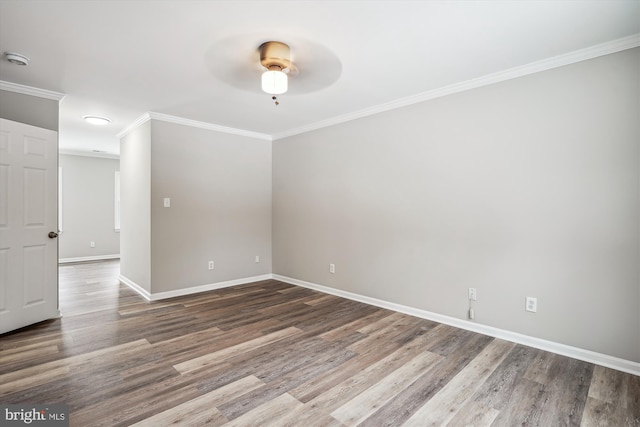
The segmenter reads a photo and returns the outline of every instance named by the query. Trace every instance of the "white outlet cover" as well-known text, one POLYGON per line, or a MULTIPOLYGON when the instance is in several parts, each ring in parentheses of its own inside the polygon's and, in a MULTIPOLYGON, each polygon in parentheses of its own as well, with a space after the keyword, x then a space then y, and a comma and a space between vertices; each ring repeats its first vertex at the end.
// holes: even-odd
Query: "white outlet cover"
POLYGON ((537 312, 537 298, 533 297, 526 297, 526 303, 525 310, 529 312, 537 312))

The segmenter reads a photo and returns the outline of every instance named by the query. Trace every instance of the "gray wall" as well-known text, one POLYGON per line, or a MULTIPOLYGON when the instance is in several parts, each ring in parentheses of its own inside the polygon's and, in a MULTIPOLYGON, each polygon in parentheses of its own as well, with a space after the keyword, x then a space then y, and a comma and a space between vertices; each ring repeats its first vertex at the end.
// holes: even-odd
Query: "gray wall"
POLYGON ((463 319, 468 312, 467 287, 477 287, 476 322, 640 362, 640 49, 634 49, 453 95, 273 142, 273 273, 463 319), (525 296, 538 297, 538 313, 524 311, 525 296), (336 274, 329 274, 328 263, 336 263, 336 274))
POLYGON ((151 123, 152 144, 151 179, 151 211, 152 291, 155 293, 249 277, 271 273, 271 142, 154 120, 151 123), (164 197, 171 198, 171 208, 163 208, 164 197), (208 270, 208 260, 214 260, 215 270, 208 270), (260 263, 255 263, 255 255, 260 256, 260 263))
POLYGON ((10 120, 56 131, 59 131, 59 102, 57 101, 8 91, 0 90, 0 117, 10 120))
POLYGON ((159 121, 151 119, 121 140, 121 274, 153 294, 257 276, 271 273, 271 142, 159 121), (171 208, 163 207, 163 198, 171 198, 171 208), (207 269, 210 259, 216 264, 213 270, 207 269), (260 256, 260 263, 255 262, 255 256, 260 256))
POLYGON ((120 233, 115 231, 114 226, 115 217, 114 200, 115 194, 114 173, 119 170, 119 160, 102 158, 60 154, 59 163, 63 170, 62 187, 62 207, 63 231, 59 238, 59 258, 95 257, 105 255, 116 255, 120 253, 120 233), (95 241, 95 248, 90 247, 90 241, 95 241))
POLYGON ((151 127, 148 121, 121 139, 120 148, 121 204, 121 219, 120 248, 121 260, 120 267, 122 275, 131 280, 147 291, 151 292, 151 210, 150 205, 151 183, 151 127))

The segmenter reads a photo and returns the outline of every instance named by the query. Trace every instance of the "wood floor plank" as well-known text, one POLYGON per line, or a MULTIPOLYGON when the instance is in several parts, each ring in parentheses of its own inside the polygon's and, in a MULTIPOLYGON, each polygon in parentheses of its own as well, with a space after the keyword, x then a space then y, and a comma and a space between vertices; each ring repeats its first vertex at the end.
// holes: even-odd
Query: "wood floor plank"
MULTIPOLYGON (((360 424, 364 426, 391 426, 400 425, 413 415, 425 402, 430 399, 439 391, 461 370, 482 351, 493 339, 489 337, 466 331, 470 334, 466 340, 454 340, 449 344, 456 349, 443 351, 449 354, 447 358, 441 355, 442 360, 430 370, 416 377, 415 381, 382 406, 373 414, 360 424)), ((437 347, 442 350, 441 346, 437 347)))
POLYGON ((610 425, 631 426, 635 427, 640 426, 640 384, 639 377, 605 368, 600 366, 595 366, 582 419, 582 426, 599 426, 610 425))
POLYGON ((124 380, 119 376, 117 370, 112 372, 108 370, 93 372, 86 375, 72 371, 66 377, 29 390, 22 397, 22 401, 46 402, 49 395, 55 393, 56 401, 64 403, 69 402, 70 409, 74 411, 96 402, 101 402, 115 396, 119 396, 131 390, 135 390, 144 387, 150 383, 160 382, 166 379, 175 377, 177 373, 171 367, 163 367, 145 373, 137 377, 124 380))
POLYGON ((318 335, 349 322, 355 318, 362 316, 377 310, 376 308, 353 302, 353 301, 344 300, 339 303, 329 303, 325 302, 314 306, 311 310, 307 309, 308 313, 302 316, 297 319, 293 318, 287 319, 293 325, 303 330, 308 333, 312 333, 318 335))
POLYGON ((550 394, 543 385, 522 377, 519 381, 515 382, 511 390, 507 405, 504 405, 495 419, 493 424, 499 426, 511 424, 516 425, 562 425, 560 424, 545 424, 540 421, 545 407, 549 404, 551 398, 550 394))
POLYGON ((474 399, 478 402, 487 407, 491 407, 498 410, 502 410, 509 402, 517 383, 524 375, 527 370, 538 354, 539 350, 517 344, 498 367, 485 382, 475 395, 474 399))
POLYGON ((553 376, 552 367, 554 362, 558 356, 548 352, 538 352, 525 372, 524 371, 523 377, 541 384, 547 384, 553 380, 553 376))
MULTIPOLYGON (((0 384, 2 384, 0 391, 0 396, 4 396, 24 388, 27 383, 32 386, 52 381, 48 374, 68 372, 71 369, 82 369, 91 364, 93 359, 103 356, 112 355, 111 364, 116 364, 121 363, 121 358, 149 349, 151 345, 145 340, 139 340, 137 341, 92 352, 57 360, 16 371, 0 375, 0 384)), ((105 363, 109 362, 103 358, 105 363)))
POLYGON ((27 359, 32 359, 41 356, 59 352, 59 347, 56 345, 52 345, 50 346, 33 348, 29 350, 15 351, 16 350, 10 351, 0 352, 0 364, 7 364, 18 361, 23 361, 27 359))
MULTIPOLYGON (((58 347, 64 344, 64 339, 60 336, 53 338, 44 338, 36 342, 30 343, 24 343, 26 342, 18 343, 14 342, 11 347, 7 346, 0 345, 0 356, 8 355, 18 353, 25 352, 44 347, 54 346, 58 347)), ((1 340, 0 344, 4 344, 1 340)))
POLYGON ((557 426, 567 425, 640 427, 640 377, 437 323, 270 279, 161 301, 148 302, 118 281, 119 263, 115 260, 60 266, 60 319, 46 321, 0 336, 0 399, 5 403, 64 403, 70 406, 70 426, 189 425, 214 425, 334 427, 347 425, 374 426, 501 426, 524 425, 557 426))
POLYGON ((430 399, 402 425, 406 426, 423 427, 432 426, 436 427, 448 424, 457 414, 463 406, 504 359, 508 353, 516 345, 512 343, 497 339, 493 341, 438 392, 430 399))
POLYGON ((99 426, 130 425, 202 395, 199 385, 204 379, 217 378, 216 386, 210 389, 217 389, 229 383, 239 380, 241 376, 227 375, 232 367, 228 365, 219 365, 206 370, 196 371, 182 375, 178 375, 149 383, 137 388, 128 390, 116 395, 109 396, 99 401, 95 401, 73 412, 72 421, 80 426, 96 425, 96 420, 100 420, 99 426))
POLYGON ((155 301, 151 302, 138 300, 130 304, 124 304, 119 306, 118 313, 119 315, 124 317, 137 314, 144 313, 150 313, 162 309, 170 307, 177 307, 179 308, 183 305, 179 303, 172 300, 164 301, 155 301))
MULTIPOLYGON (((411 342, 399 348, 371 348, 366 352, 349 360, 344 364, 320 377, 313 378, 288 392, 303 402, 310 402, 314 405, 330 408, 334 406, 331 402, 338 401, 341 394, 347 392, 343 389, 361 388, 367 383, 368 379, 383 376, 423 351, 426 344, 445 339, 453 329, 445 325, 440 325, 426 333, 417 337, 411 342)), ((350 389, 348 393, 353 393, 350 389)))
POLYGON ((70 371, 69 366, 54 366, 41 370, 42 369, 34 370, 27 375, 14 375, 12 380, 4 379, 0 375, 0 397, 5 397, 10 394, 19 391, 54 381, 67 375, 70 371))
MULTIPOLYGON (((485 406, 475 401, 470 401, 464 405, 450 421, 446 425, 451 427, 470 426, 472 427, 477 426, 477 427, 492 426, 500 411, 490 407, 485 406)), ((497 425, 494 427, 502 427, 497 425)))
POLYGON ((435 353, 423 352, 418 355, 367 389, 332 412, 331 416, 347 425, 357 425, 365 419, 415 380, 416 376, 420 375, 429 370, 434 368, 441 359, 435 353))
POLYGON ((352 321, 330 330, 321 334, 320 337, 324 339, 335 341, 342 339, 342 338, 351 334, 356 333, 366 336, 367 334, 358 330, 369 324, 373 323, 382 318, 390 315, 390 312, 386 310, 377 310, 364 316, 360 316, 352 321))
POLYGON ((549 370, 556 373, 553 381, 545 385, 545 390, 549 392, 550 398, 548 404, 544 407, 540 417, 540 423, 548 425, 572 425, 579 426, 584 412, 593 372, 593 365, 589 363, 573 359, 562 357, 557 357, 553 364, 557 368, 549 370))
MULTIPOLYGON (((425 353, 421 346, 415 347, 415 353, 404 348, 400 349, 386 357, 354 373, 340 383, 309 401, 307 404, 317 409, 330 413, 355 397, 377 383, 379 378, 383 378, 402 366, 418 355, 425 353)), ((439 362, 438 358, 433 360, 434 365, 439 362)))
POLYGON ((629 374, 625 374, 627 383, 626 392, 626 400, 624 396, 620 399, 626 402, 627 414, 626 418, 632 423, 635 423, 636 426, 640 426, 640 376, 637 376, 629 374))
POLYGON ((285 329, 260 337, 211 353, 174 365, 174 368, 181 373, 184 373, 204 367, 214 363, 224 362, 225 358, 234 356, 250 349, 254 349, 281 340, 286 337, 302 332, 293 326, 285 329))
POLYGON ((316 305, 323 303, 337 301, 339 298, 332 295, 322 295, 324 296, 314 297, 309 300, 305 301, 305 304, 313 306, 316 305))
POLYGON ((405 316, 396 316, 392 315, 385 318, 380 322, 380 328, 369 332, 369 328, 361 328, 358 332, 368 334, 367 337, 349 346, 349 349, 358 353, 364 353, 369 349, 384 346, 385 344, 394 340, 405 331, 413 326, 410 320, 405 316))
POLYGON ((288 413, 292 412, 302 406, 302 403, 288 394, 284 393, 237 418, 225 424, 225 427, 269 426, 277 427, 281 425, 280 419, 286 417, 288 413))
POLYGON ((616 403, 626 408, 627 403, 624 398, 626 395, 627 382, 625 380, 625 374, 619 371, 616 371, 597 366, 594 369, 588 393, 589 397, 608 403, 616 403))
POLYGON ((383 317, 371 323, 366 324, 358 329, 357 331, 368 335, 373 334, 382 329, 390 326, 397 322, 405 321, 407 316, 401 313, 397 313, 392 311, 385 311, 386 316, 383 317))
POLYGON ((344 424, 327 414, 315 411, 314 408, 308 405, 302 405, 289 410, 289 412, 279 419, 277 423, 274 427, 297 427, 301 426, 310 427, 343 427, 344 424))
POLYGON ((585 408, 581 422, 581 426, 586 427, 591 427, 626 426, 630 427, 634 426, 629 419, 625 420, 626 412, 622 406, 610 402, 606 402, 589 396, 585 405, 585 408))
POLYGON ((28 350, 42 346, 53 345, 59 345, 66 341, 72 340, 68 335, 64 335, 60 330, 60 325, 54 321, 46 321, 26 328, 21 329, 17 332, 1 335, 0 344, 0 351, 5 351, 9 352, 14 351, 28 350))
MULTIPOLYGON (((220 407, 221 412, 230 419, 235 419, 250 410, 269 400, 274 398, 306 381, 311 377, 320 376, 326 371, 343 364, 345 360, 352 356, 353 353, 346 349, 342 349, 340 354, 326 354, 316 358, 313 362, 302 365, 297 365, 295 369, 287 368, 283 374, 275 377, 267 385, 260 389, 255 390, 242 396, 235 400, 222 405, 220 407)), ((260 375, 260 379, 264 380, 260 375)))
MULTIPOLYGON (((259 295, 265 292, 264 288, 258 287, 250 290, 246 289, 223 293, 214 292, 210 293, 203 293, 194 298, 191 298, 179 304, 187 308, 205 305, 208 306, 213 302, 219 303, 226 300, 233 299, 241 299, 254 294, 259 295)), ((178 304, 178 301, 174 302, 178 304)))
POLYGON ((239 380, 176 406, 132 425, 138 427, 150 427, 174 425, 187 425, 192 426, 208 424, 211 425, 222 425, 228 421, 216 407, 234 398, 264 385, 265 384, 254 376, 248 376, 239 380))
POLYGON ((353 357, 355 353, 345 348, 317 338, 310 338, 297 345, 288 346, 285 348, 269 349, 269 351, 258 356, 251 352, 248 358, 244 355, 230 360, 234 365, 239 366, 246 365, 262 380, 269 383, 275 381, 291 372, 316 364, 321 361, 327 368, 335 361, 340 363, 353 357))

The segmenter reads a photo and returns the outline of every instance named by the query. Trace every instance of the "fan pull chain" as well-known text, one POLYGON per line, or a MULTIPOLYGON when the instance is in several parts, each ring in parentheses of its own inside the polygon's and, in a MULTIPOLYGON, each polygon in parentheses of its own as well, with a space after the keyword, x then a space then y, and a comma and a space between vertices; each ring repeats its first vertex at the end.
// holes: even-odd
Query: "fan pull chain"
POLYGON ((279 101, 278 101, 276 96, 272 96, 272 100, 274 101, 275 106, 278 106, 279 105, 279 101))

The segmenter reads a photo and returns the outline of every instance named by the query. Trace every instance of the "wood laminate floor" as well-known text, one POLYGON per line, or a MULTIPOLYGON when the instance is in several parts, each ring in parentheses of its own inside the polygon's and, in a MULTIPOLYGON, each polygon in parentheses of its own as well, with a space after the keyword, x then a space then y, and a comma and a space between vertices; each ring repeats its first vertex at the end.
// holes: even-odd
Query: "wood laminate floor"
POLYGON ((118 281, 118 261, 60 266, 60 302, 63 319, 45 322, 0 337, 0 401, 4 403, 68 403, 72 426, 160 426, 173 425, 282 426, 539 426, 640 426, 640 377, 425 320, 271 280, 173 299, 149 303, 118 281))

